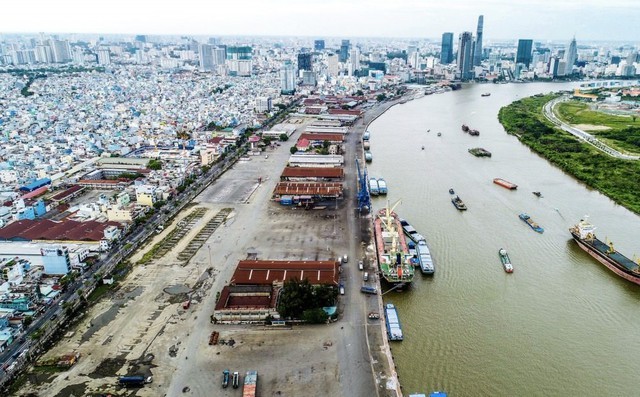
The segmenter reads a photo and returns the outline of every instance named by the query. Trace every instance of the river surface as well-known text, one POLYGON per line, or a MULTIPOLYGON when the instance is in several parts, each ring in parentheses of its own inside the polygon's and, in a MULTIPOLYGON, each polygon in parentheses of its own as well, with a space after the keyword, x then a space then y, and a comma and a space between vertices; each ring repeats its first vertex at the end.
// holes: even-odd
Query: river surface
MULTIPOLYGON (((571 84, 536 84, 472 85, 458 91, 432 95, 394 107, 370 125, 372 161, 368 168, 369 176, 384 177, 389 188, 389 202, 403 200, 395 210, 427 238, 436 262, 436 274, 430 279, 417 272, 412 288, 404 292, 389 292, 384 299, 397 305, 406 340, 390 345, 405 395, 443 390, 451 396, 638 396, 640 367, 640 287, 620 278, 580 249, 567 230, 587 213, 601 239, 608 237, 624 255, 640 254, 640 218, 562 172, 524 146, 514 137, 506 134, 496 117, 499 109, 513 101, 530 95, 572 88, 571 84), (497 252, 502 246, 507 249, 515 269, 513 274, 504 273, 497 252), (546 230, 541 234, 536 233, 517 217, 525 211, 546 230), (449 188, 453 188, 469 209, 459 213, 450 202, 449 188), (518 184, 518 190, 512 192, 491 182, 497 176, 518 184), (476 158, 466 151, 473 147, 483 147, 492 152, 493 158, 476 158), (481 132, 477 138, 460 131, 463 123, 481 132), (491 92, 491 97, 480 97, 482 92, 491 92), (541 190, 543 198, 531 194, 541 190)), ((386 206, 385 198, 373 198, 375 210, 386 206)))

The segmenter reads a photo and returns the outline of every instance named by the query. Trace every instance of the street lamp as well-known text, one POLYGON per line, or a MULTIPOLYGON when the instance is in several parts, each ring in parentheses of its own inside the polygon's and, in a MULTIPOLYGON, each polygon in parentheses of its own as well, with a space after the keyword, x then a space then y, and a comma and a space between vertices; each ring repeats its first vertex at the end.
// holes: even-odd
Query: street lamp
POLYGON ((212 267, 212 261, 211 248, 210 244, 207 244, 207 246, 209 257, 209 267, 212 267))

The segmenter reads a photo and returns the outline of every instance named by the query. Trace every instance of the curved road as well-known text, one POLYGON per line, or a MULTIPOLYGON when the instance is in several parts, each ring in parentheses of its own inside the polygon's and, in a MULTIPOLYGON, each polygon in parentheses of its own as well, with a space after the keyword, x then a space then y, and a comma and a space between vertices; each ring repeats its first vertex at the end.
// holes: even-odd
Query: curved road
POLYGON ((607 154, 620 159, 629 160, 636 160, 640 159, 640 156, 636 156, 624 154, 612 148, 599 140, 592 135, 560 120, 554 113, 554 109, 557 104, 569 100, 568 96, 564 95, 545 104, 543 113, 545 117, 555 125, 565 131, 581 139, 607 154))

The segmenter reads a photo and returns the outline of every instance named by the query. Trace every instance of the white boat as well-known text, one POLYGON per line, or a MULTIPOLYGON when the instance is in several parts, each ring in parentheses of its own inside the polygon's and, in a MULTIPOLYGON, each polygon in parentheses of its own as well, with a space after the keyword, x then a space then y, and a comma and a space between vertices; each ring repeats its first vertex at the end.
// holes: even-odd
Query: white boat
POLYGON ((369 189, 370 195, 375 196, 379 195, 380 191, 379 188, 378 180, 377 179, 372 177, 372 178, 369 179, 369 189))
POLYGON ((378 178, 378 182, 379 194, 382 195, 386 195, 388 191, 386 181, 382 178, 378 178))
POLYGON ((422 240, 417 243, 416 250, 418 255, 419 263, 421 270, 422 274, 430 275, 434 274, 435 270, 435 266, 428 246, 426 240, 422 240))

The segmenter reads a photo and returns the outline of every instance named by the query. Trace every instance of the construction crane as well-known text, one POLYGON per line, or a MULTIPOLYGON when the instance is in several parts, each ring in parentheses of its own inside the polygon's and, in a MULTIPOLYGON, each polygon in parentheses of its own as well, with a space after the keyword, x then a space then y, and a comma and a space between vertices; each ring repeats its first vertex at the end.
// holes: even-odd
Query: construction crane
POLYGON ((359 186, 358 193, 358 208, 360 213, 364 212, 368 212, 371 208, 371 202, 368 187, 368 182, 366 168, 364 168, 361 173, 359 162, 357 158, 355 159, 358 175, 358 182, 359 186))

